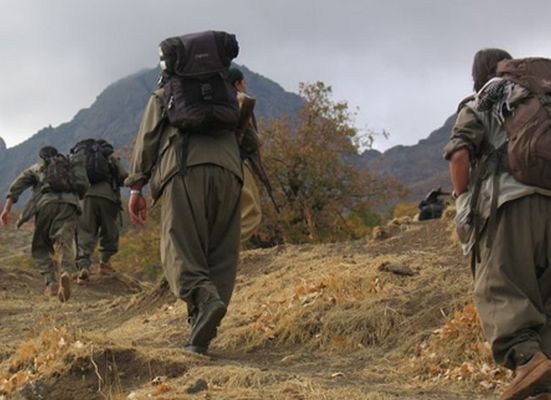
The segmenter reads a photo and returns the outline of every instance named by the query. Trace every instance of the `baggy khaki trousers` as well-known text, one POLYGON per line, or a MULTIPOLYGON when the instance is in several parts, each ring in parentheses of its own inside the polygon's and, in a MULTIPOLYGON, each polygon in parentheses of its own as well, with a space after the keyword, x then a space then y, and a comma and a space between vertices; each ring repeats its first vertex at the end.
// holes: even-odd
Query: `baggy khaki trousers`
POLYGON ((62 272, 73 272, 75 269, 75 258, 76 252, 75 237, 78 221, 77 208, 75 205, 66 203, 48 203, 41 207, 35 218, 35 228, 32 241, 31 252, 33 258, 36 264, 40 269, 45 278, 46 283, 55 282, 57 279, 58 266, 62 272))
POLYGON ((195 314, 197 305, 218 297, 228 306, 234 288, 240 241, 240 206, 241 182, 238 177, 222 167, 210 164, 189 167, 185 176, 178 175, 171 179, 164 189, 162 197, 160 250, 164 274, 173 293, 187 302, 190 314, 195 314))
POLYGON ((120 204, 114 202, 104 198, 93 196, 88 196, 83 199, 82 212, 79 218, 78 232, 77 237, 77 265, 79 269, 86 268, 90 268, 92 263, 91 257, 99 240, 100 262, 107 263, 112 256, 118 252, 120 215, 120 204))
POLYGON ((541 350, 551 358, 551 198, 534 194, 504 204, 498 211, 493 243, 488 243, 488 229, 487 227, 480 242, 481 262, 477 265, 475 273, 474 299, 486 337, 490 343, 495 361, 511 369, 525 362, 536 352, 541 350))
POLYGON ((241 197, 241 244, 246 243, 259 227, 262 217, 261 204, 261 200, 258 188, 253 174, 247 160, 243 164, 243 176, 244 180, 241 197))

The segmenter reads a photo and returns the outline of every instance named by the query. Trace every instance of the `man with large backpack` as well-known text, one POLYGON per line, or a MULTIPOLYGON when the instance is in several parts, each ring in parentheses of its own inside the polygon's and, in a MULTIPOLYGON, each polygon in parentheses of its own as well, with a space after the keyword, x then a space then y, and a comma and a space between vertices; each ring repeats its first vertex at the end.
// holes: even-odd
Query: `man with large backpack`
POLYGON ((461 102, 451 139, 444 149, 444 157, 450 161, 450 169, 457 209, 456 224, 465 254, 470 253, 474 279, 474 301, 495 361, 514 371, 514 378, 499 399, 504 400, 532 398, 551 399, 551 277, 551 106, 551 60, 532 58, 515 60, 505 51, 498 49, 484 49, 475 54, 472 72, 476 94, 461 102))
POLYGON ((160 43, 162 77, 159 88, 150 98, 144 111, 134 147, 130 173, 125 183, 131 188, 128 209, 133 223, 144 224, 146 219, 146 202, 141 190, 148 182, 153 200, 161 204, 161 258, 165 277, 173 293, 187 303, 191 333, 186 349, 199 353, 205 353, 225 314, 234 288, 240 241, 240 197, 242 182, 242 169, 235 129, 240 118, 235 90, 226 79, 231 60, 237 56, 238 46, 235 36, 222 32, 209 31, 167 39, 160 43))
POLYGON ((79 270, 77 282, 81 284, 86 283, 89 279, 91 263, 91 256, 99 240, 99 273, 107 275, 113 272, 110 262, 111 258, 118 250, 121 205, 120 190, 128 174, 118 158, 113 155, 114 151, 113 146, 105 140, 87 139, 76 144, 71 150, 72 154, 81 155, 85 161, 87 174, 91 185, 86 194, 82 203, 82 213, 79 218, 79 224, 77 236, 77 266, 79 270))
POLYGON ((71 273, 75 270, 75 246, 74 239, 77 227, 79 210, 79 200, 84 194, 88 188, 89 184, 82 160, 77 157, 69 159, 50 146, 46 146, 39 151, 39 162, 25 170, 14 180, 9 189, 6 202, 0 215, 0 224, 7 225, 10 221, 12 204, 16 203, 23 192, 28 188, 32 188, 33 194, 22 213, 17 223, 17 227, 34 217, 35 227, 31 250, 32 256, 45 279, 46 287, 44 293, 48 296, 58 296, 60 301, 67 301, 70 296, 71 273))

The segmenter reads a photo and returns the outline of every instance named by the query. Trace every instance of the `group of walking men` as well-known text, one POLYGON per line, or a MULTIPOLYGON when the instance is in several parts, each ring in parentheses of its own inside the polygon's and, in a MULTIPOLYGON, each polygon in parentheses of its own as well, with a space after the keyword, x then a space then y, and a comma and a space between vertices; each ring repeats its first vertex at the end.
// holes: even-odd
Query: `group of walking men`
MULTIPOLYGON (((159 87, 151 96, 145 108, 135 143, 128 177, 118 159, 110 156, 111 180, 90 185, 85 158, 77 152, 71 158, 73 187, 70 191, 58 191, 49 181, 51 159, 62 158, 52 146, 41 149, 39 162, 23 172, 11 185, 0 220, 3 225, 8 222, 12 205, 26 188, 33 187, 34 208, 23 212, 21 223, 34 216, 36 224, 31 253, 46 279, 46 293, 67 301, 70 294, 70 274, 75 264, 73 245, 76 236, 78 251, 78 280, 87 281, 90 269, 90 256, 98 238, 100 242, 100 269, 110 273, 109 259, 117 251, 120 198, 119 187, 124 184, 130 188, 128 211, 132 222, 142 225, 147 221, 147 204, 141 189, 148 185, 154 203, 161 203, 160 251, 164 274, 172 292, 187 304, 191 335, 185 347, 194 352, 205 354, 227 309, 234 287, 240 242, 248 238, 260 223, 259 194, 252 175, 254 156, 258 154, 258 138, 254 116, 244 111, 251 104, 241 71, 230 67, 231 60, 237 56, 238 48, 234 35, 210 31, 167 39, 161 43, 161 78, 159 87), (56 245, 60 250, 60 278, 50 257, 56 245)), ((450 169, 457 209, 456 224, 466 254, 470 254, 474 283, 474 300, 495 360, 515 372, 514 378, 499 399, 551 399, 551 195, 550 140, 541 134, 530 139, 535 146, 518 145, 538 124, 533 122, 533 114, 541 115, 543 126, 551 111, 551 80, 539 79, 537 74, 524 82, 515 71, 545 70, 549 66, 544 59, 514 60, 505 50, 484 48, 475 55, 472 70, 475 94, 461 102, 451 137, 444 150, 450 169), (529 174, 518 162, 517 152, 532 148, 529 174)))
POLYGON ((32 240, 31 253, 45 280, 44 293, 48 296, 57 296, 60 301, 67 301, 71 294, 71 281, 75 280, 81 285, 89 282, 94 249, 99 241, 99 273, 107 275, 114 271, 109 260, 118 250, 121 204, 120 188, 128 174, 118 158, 111 154, 113 149, 106 141, 89 139, 74 146, 71 156, 61 155, 55 147, 47 146, 40 149, 38 162, 23 171, 13 182, 9 188, 6 201, 0 216, 0 223, 5 226, 10 220, 12 206, 26 189, 32 188, 32 195, 17 222, 17 227, 34 217, 35 227, 32 240), (102 168, 101 164, 96 165, 95 174, 87 171, 94 167, 90 163, 103 158, 105 172, 102 177, 97 174, 102 168), (107 147, 109 154, 104 154, 107 147))
POLYGON ((139 226, 146 222, 148 206, 141 189, 148 183, 153 204, 161 204, 160 228, 160 252, 164 275, 173 293, 188 304, 188 321, 193 329, 185 348, 196 353, 205 353, 226 311, 233 292, 240 244, 246 242, 258 227, 261 219, 260 195, 253 175, 263 170, 259 158, 259 139, 253 111, 254 99, 247 95, 243 71, 224 62, 223 85, 231 99, 236 128, 213 124, 207 130, 202 123, 199 129, 183 129, 170 119, 165 92, 177 60, 170 60, 173 44, 179 45, 179 38, 172 38, 162 43, 160 48, 166 52, 161 58, 162 78, 160 86, 151 96, 143 114, 133 151, 129 175, 115 155, 108 155, 109 175, 103 180, 97 178, 98 162, 93 158, 102 152, 97 140, 89 139, 76 145, 67 156, 58 153, 54 147, 46 146, 40 150, 38 162, 21 173, 10 186, 0 220, 1 225, 9 224, 12 206, 27 188, 32 188, 32 196, 17 222, 18 226, 34 217, 35 227, 31 250, 33 258, 45 278, 45 294, 58 296, 61 301, 69 300, 72 280, 86 284, 90 278, 93 251, 99 240, 99 273, 106 274, 114 272, 109 260, 118 250, 119 226, 121 218, 121 186, 130 187, 128 206, 130 220, 139 226))

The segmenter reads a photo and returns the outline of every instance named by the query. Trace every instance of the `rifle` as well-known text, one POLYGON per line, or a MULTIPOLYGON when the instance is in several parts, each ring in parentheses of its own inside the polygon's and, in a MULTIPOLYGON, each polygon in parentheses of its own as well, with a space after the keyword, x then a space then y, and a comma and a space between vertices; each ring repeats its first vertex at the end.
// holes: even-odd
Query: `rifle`
POLYGON ((239 145, 243 140, 246 128, 248 127, 250 122, 253 118, 253 113, 256 102, 256 99, 241 92, 240 97, 240 113, 237 126, 237 137, 239 145))
POLYGON ((252 126, 256 128, 253 113, 256 101, 254 98, 242 93, 240 97, 240 114, 237 129, 237 136, 238 142, 242 151, 242 157, 249 161, 252 171, 263 184, 275 208, 277 213, 280 213, 280 209, 275 200, 272 187, 262 163, 256 129, 252 130, 255 138, 245 137, 246 130, 252 126), (245 148, 249 146, 251 148, 245 148))
POLYGON ((263 184, 265 188, 267 193, 271 200, 277 213, 280 214, 280 209, 275 200, 272 187, 268 177, 263 166, 259 150, 247 157, 253 172, 263 184))

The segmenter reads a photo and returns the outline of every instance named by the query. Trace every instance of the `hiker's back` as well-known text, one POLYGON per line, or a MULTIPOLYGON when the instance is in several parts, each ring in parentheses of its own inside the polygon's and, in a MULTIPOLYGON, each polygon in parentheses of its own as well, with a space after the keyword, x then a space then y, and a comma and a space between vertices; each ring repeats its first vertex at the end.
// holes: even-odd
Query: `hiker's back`
POLYGON ((234 35, 223 32, 205 31, 166 39, 160 45, 165 68, 162 76, 164 88, 163 100, 166 114, 171 124, 187 132, 192 131, 205 131, 220 129, 232 129, 236 127, 239 116, 239 110, 236 98, 236 91, 228 81, 228 69, 232 59, 238 55, 238 45, 234 35))
POLYGON ((551 60, 543 58, 527 58, 502 61, 497 68, 497 74, 507 80, 521 86, 518 90, 514 85, 511 91, 510 99, 507 99, 504 124, 508 134, 507 156, 509 169, 516 179, 525 184, 551 189, 551 60))
POLYGON ((91 185, 85 195, 105 198, 114 202, 120 202, 120 191, 119 189, 127 175, 126 171, 120 162, 114 155, 114 149, 112 144, 102 139, 86 139, 79 142, 72 148, 70 152, 73 157, 80 157, 84 164, 86 170, 86 174, 91 185))
POLYGON ((82 198, 88 188, 89 184, 84 167, 80 158, 67 157, 61 154, 56 155, 45 159, 35 167, 37 174, 41 192, 46 199, 53 197, 63 200, 67 199, 72 204, 74 196, 82 198))

